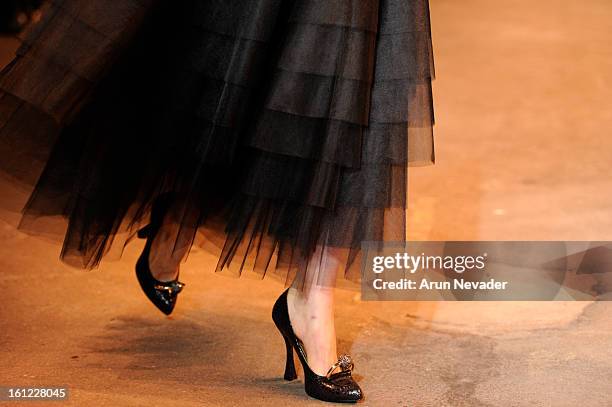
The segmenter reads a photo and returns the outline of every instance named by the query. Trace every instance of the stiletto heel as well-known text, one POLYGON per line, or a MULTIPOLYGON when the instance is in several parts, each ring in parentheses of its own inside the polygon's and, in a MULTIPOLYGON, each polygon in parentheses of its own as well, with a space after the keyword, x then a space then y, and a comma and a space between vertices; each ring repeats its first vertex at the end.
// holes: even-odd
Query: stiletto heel
POLYGON ((287 304, 287 297, 288 289, 277 299, 272 311, 272 319, 286 342, 287 358, 284 377, 287 381, 297 378, 293 358, 294 349, 302 365, 305 377, 305 390, 308 395, 319 400, 333 402, 355 403, 363 398, 362 390, 352 377, 352 372, 354 365, 349 355, 342 355, 334 365, 330 368, 325 376, 318 375, 308 366, 306 352, 302 342, 295 334, 290 322, 287 304))
POLYGON ((137 231, 137 236, 143 239, 147 239, 144 249, 136 264, 136 275, 142 289, 149 300, 162 312, 167 315, 171 314, 176 304, 177 297, 185 285, 178 281, 178 277, 172 281, 164 282, 155 279, 150 271, 149 262, 149 255, 153 241, 158 232, 161 227, 164 214, 170 202, 168 197, 162 196, 156 200, 151 211, 151 220, 149 224, 137 231))
POLYGON ((285 370, 284 375, 284 380, 291 381, 297 379, 297 375, 294 362, 293 353, 293 348, 290 342, 287 338, 284 338, 286 347, 287 354, 285 370))

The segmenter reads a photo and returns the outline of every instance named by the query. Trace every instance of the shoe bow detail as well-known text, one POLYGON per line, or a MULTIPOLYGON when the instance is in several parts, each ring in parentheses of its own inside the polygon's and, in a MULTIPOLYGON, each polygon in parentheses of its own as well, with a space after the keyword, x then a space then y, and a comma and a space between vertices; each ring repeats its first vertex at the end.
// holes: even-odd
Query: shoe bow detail
POLYGON ((153 287, 157 290, 168 294, 168 296, 172 296, 177 294, 180 293, 185 285, 184 283, 177 281, 170 281, 172 282, 162 283, 158 283, 153 287))
POLYGON ((327 379, 331 377, 338 368, 341 373, 348 372, 350 373, 354 368, 354 364, 351 356, 347 354, 342 354, 335 363, 331 366, 326 375, 327 379))

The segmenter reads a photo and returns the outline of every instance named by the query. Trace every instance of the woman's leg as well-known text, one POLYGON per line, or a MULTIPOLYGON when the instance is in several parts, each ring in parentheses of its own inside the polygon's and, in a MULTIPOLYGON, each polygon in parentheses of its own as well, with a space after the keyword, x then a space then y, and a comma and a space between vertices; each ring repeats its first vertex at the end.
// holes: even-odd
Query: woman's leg
POLYGON ((164 282, 174 281, 178 277, 179 271, 179 267, 182 260, 187 253, 188 247, 180 248, 175 248, 176 237, 177 229, 180 227, 174 223, 166 223, 166 221, 155 237, 153 241, 151 250, 149 254, 149 266, 151 273, 155 279, 164 282))
POLYGON ((337 361, 337 348, 334 318, 334 284, 339 267, 338 256, 334 255, 334 249, 326 249, 322 255, 320 250, 311 257, 308 272, 304 281, 295 281, 289 291, 287 299, 289 315, 293 329, 297 337, 301 339, 304 344, 310 368, 319 375, 325 375, 332 364, 337 361))
POLYGON ((181 207, 176 205, 177 203, 176 196, 172 193, 166 193, 157 197, 153 205, 151 216, 151 224, 157 225, 158 229, 154 236, 148 260, 149 264, 149 270, 155 279, 164 282, 174 281, 178 276, 180 264, 188 252, 191 241, 185 238, 181 231, 184 226, 176 219, 185 219, 184 213, 180 212, 181 207))

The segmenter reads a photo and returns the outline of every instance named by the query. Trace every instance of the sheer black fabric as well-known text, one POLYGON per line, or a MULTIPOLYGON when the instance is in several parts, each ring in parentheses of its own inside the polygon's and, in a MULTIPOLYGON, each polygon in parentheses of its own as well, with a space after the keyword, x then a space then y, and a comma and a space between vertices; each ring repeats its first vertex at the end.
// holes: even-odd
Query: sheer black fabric
POLYGON ((172 198, 167 217, 167 243, 159 249, 182 258, 194 243, 219 251, 217 270, 275 272, 287 280, 313 278, 325 282, 326 275, 317 275, 316 259, 331 255, 340 261, 346 276, 358 278, 361 241, 400 241, 406 238, 407 166, 434 163, 432 81, 434 75, 428 0, 216 0, 169 2, 140 0, 117 0, 110 3, 97 0, 54 0, 0 79, 0 151, 3 171, 20 182, 36 184, 23 213, 22 229, 46 232, 45 218, 57 215, 67 220, 62 255, 67 263, 87 268, 95 268, 114 242, 123 243, 146 219, 151 206, 160 196, 172 198))

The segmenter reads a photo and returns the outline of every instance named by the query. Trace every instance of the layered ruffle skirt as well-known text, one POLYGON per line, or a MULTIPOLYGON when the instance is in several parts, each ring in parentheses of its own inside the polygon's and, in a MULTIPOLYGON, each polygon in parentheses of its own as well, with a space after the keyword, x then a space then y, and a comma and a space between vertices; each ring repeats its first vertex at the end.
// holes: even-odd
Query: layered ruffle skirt
POLYGON ((34 186, 20 222, 23 230, 62 236, 62 260, 79 267, 94 269, 116 244, 122 247, 147 220, 153 204, 163 198, 170 202, 164 222, 164 245, 157 245, 157 255, 184 258, 194 243, 218 254, 217 270, 251 271, 276 274, 290 283, 294 278, 328 280, 320 263, 330 256, 340 263, 341 275, 358 280, 362 241, 405 241, 406 237, 407 166, 434 163, 432 81, 434 74, 428 0, 210 0, 170 2, 147 0, 53 0, 43 11, 43 18, 26 37, 15 58, 0 75, 0 167, 13 181, 34 186))

